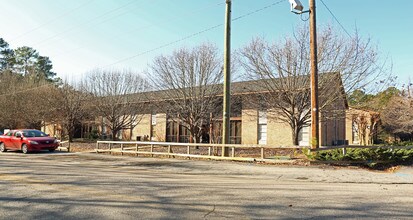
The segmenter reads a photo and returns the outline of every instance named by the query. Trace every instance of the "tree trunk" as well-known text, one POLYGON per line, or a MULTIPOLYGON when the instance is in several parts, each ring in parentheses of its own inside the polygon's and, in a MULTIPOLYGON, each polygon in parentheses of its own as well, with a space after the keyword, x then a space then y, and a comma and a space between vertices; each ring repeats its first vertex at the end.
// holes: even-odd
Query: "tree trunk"
POLYGON ((118 131, 116 130, 112 130, 111 134, 112 132, 112 140, 114 141, 118 140, 117 135, 118 131))
MULTIPOLYGON (((70 126, 66 127, 66 128, 68 136, 68 140, 69 142, 73 142, 73 139, 75 131, 74 127, 70 126)), ((63 139, 63 136, 62 137, 63 139)))
POLYGON ((294 146, 298 146, 299 144, 299 130, 297 126, 293 126, 291 127, 292 131, 292 142, 294 146))

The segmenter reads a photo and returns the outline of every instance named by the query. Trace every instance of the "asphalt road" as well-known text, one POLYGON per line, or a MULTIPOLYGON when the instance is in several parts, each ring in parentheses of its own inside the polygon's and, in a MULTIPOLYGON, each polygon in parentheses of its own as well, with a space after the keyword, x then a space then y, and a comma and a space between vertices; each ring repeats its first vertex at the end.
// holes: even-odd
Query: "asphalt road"
POLYGON ((312 167, 293 167, 230 162, 123 157, 106 155, 58 153, 40 153, 25 155, 18 153, 9 152, 0 154, 0 219, 227 219, 348 219, 352 218, 363 219, 413 219, 413 167, 404 167, 394 173, 375 172, 352 168, 312 167))

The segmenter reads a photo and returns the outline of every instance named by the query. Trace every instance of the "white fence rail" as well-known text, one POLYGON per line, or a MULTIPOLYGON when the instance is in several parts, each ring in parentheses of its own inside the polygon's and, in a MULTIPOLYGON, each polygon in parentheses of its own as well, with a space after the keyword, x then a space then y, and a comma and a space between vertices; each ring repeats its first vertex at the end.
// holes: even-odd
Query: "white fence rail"
POLYGON ((186 143, 162 142, 121 141, 97 141, 95 151, 97 153, 104 153, 104 152, 125 154, 146 155, 152 156, 157 155, 167 156, 168 158, 173 157, 201 158, 208 159, 227 160, 250 161, 273 162, 279 157, 274 153, 268 153, 272 150, 290 150, 293 152, 300 149, 308 149, 312 152, 322 151, 336 149, 342 149, 345 155, 348 149, 355 148, 367 148, 374 149, 379 148, 402 149, 413 149, 413 146, 367 146, 353 145, 331 146, 320 146, 320 148, 312 149, 308 146, 278 146, 256 145, 223 144, 186 143), (229 155, 227 156, 222 155, 222 148, 229 148, 229 155), (255 151, 252 154, 251 151, 255 151))
POLYGON ((62 141, 58 144, 60 145, 58 146, 57 150, 61 151, 65 151, 70 152, 70 144, 72 144, 68 141, 62 141))
POLYGON ((113 153, 119 153, 122 155, 128 153, 137 155, 148 155, 152 156, 157 155, 161 155, 169 157, 173 157, 178 156, 178 157, 199 158, 209 159, 228 160, 251 161, 274 161, 275 158, 266 158, 266 150, 296 150, 308 147, 294 146, 283 146, 277 147, 262 145, 250 145, 228 144, 215 144, 193 143, 154 142, 124 141, 97 141, 95 151, 98 153, 108 152, 113 153), (248 153, 243 152, 243 150, 250 150, 254 149, 257 153, 255 157, 244 156, 248 153), (225 147, 229 149, 229 155, 225 157, 222 153, 222 148, 225 147))

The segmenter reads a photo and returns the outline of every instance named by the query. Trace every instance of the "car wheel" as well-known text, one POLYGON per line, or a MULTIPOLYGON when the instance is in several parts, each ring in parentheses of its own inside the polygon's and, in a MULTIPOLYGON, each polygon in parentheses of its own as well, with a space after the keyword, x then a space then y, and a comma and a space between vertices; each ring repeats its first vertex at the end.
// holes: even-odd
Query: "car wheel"
POLYGON ((4 145, 4 143, 0 143, 0 152, 6 152, 7 151, 4 145))
POLYGON ((21 151, 25 154, 29 153, 28 148, 26 144, 23 144, 21 148, 21 151))
POLYGON ((54 149, 49 149, 49 152, 54 152, 56 150, 54 149))

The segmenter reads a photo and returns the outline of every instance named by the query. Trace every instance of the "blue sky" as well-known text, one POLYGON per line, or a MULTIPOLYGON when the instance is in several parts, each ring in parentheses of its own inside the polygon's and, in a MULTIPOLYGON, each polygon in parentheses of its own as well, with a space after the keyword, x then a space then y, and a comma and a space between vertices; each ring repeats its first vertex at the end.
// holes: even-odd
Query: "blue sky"
MULTIPOLYGON (((112 68, 124 68, 140 72, 146 69, 155 57, 162 54, 168 54, 175 49, 182 47, 190 47, 205 42, 215 43, 221 50, 223 46, 224 25, 202 32, 202 31, 224 23, 225 0, 56 0, 0 0, 1 19, 0 37, 4 38, 12 47, 29 46, 35 48, 44 56, 49 56, 59 77, 69 79, 78 78, 91 69, 103 67, 112 68)), ((413 50, 412 29, 413 15, 410 11, 413 7, 413 1, 409 0, 392 1, 364 0, 323 0, 347 31, 352 33, 356 26, 363 37, 370 37, 377 44, 382 55, 390 57, 393 62, 393 72, 399 79, 399 84, 406 82, 413 73, 413 60, 411 55, 413 50)), ((232 49, 235 50, 245 45, 258 36, 274 41, 292 33, 293 29, 304 22, 297 15, 290 13, 288 0, 233 0, 232 17, 246 16, 232 23, 232 49)), ((319 27, 330 23, 337 29, 341 29, 321 1, 317 0, 317 23, 319 27)), ((307 0, 301 0, 305 7, 309 7, 307 0)))

